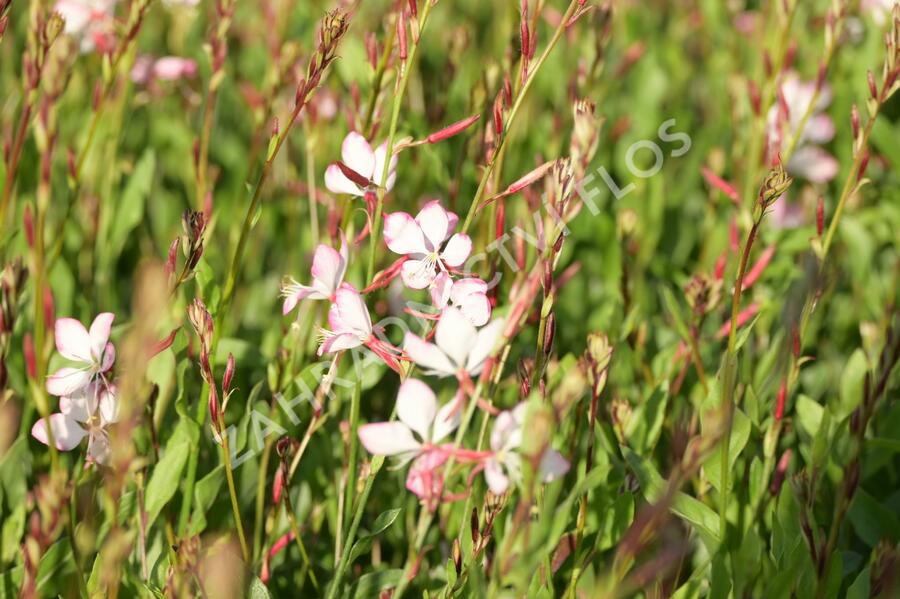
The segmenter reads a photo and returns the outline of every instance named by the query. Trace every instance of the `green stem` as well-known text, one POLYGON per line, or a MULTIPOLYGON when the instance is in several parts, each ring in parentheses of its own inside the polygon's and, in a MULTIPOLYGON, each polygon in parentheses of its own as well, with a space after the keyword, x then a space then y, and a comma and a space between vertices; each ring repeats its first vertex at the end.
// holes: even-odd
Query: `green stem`
POLYGON ((386 191, 385 187, 393 155, 394 144, 401 106, 410 75, 432 7, 436 2, 426 2, 418 23, 418 37, 409 51, 407 60, 399 63, 397 78, 397 85, 393 100, 392 111, 384 163, 382 174, 375 173, 379 177, 375 213, 371 221, 370 233, 369 254, 367 268, 366 283, 370 282, 374 274, 375 255, 377 250, 381 232, 384 198, 386 191))
MULTIPOLYGON (((250 555, 243 527, 233 474, 227 433, 224 430, 224 426, 219 426, 222 442, 221 447, 222 447, 225 470, 233 514, 241 547, 243 558, 246 564, 250 564, 250 555)), ((221 425, 221 418, 219 418, 220 423, 221 425)))

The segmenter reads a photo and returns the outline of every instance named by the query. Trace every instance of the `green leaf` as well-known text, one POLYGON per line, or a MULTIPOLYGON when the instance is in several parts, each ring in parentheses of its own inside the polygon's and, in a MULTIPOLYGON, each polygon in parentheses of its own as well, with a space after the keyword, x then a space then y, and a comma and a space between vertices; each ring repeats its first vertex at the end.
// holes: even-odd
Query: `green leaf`
POLYGON ((376 536, 390 527, 397 518, 402 510, 402 508, 394 508, 381 513, 376 519, 373 525, 371 532, 369 532, 367 536, 376 536))
POLYGON ((855 409, 861 404, 863 391, 863 382, 869 367, 867 357, 862 349, 857 349, 850 357, 840 377, 839 402, 831 402, 829 406, 837 421, 841 421, 850 416, 855 409))
POLYGON ((403 569, 389 569, 370 572, 361 576, 351 590, 350 596, 356 599, 377 599, 380 595, 381 591, 398 585, 403 574, 403 569))
MULTIPOLYGON (((708 550, 713 551, 718 547, 720 541, 719 530, 719 518, 715 511, 698 500, 682 492, 677 492, 670 508, 671 511, 692 525, 706 545, 708 550)), ((625 447, 622 452, 639 481, 645 498, 650 502, 658 501, 664 494, 667 483, 649 461, 645 460, 629 448, 625 447)))
MULTIPOLYGON (((750 436, 752 425, 749 419, 740 409, 735 408, 729 446, 729 462, 728 466, 729 476, 729 491, 734 488, 736 478, 733 474, 736 461, 745 447, 750 436)), ((711 457, 703 464, 704 472, 707 478, 716 490, 722 492, 721 468, 722 460, 722 451, 720 447, 713 451, 711 457)))
POLYGON ((656 445, 661 432, 668 402, 668 394, 659 386, 646 401, 637 406, 628 422, 626 436, 630 447, 642 455, 648 455, 656 445))
POLYGON ((182 419, 165 447, 161 458, 154 468, 145 491, 145 510, 147 514, 147 527, 149 528, 162 509, 171 499, 175 495, 181 481, 181 476, 190 452, 196 450, 195 446, 199 433, 197 426, 191 421, 182 419))
POLYGON ((270 599, 271 595, 267 587, 258 577, 254 576, 249 587, 249 599, 270 599))
POLYGON ((121 254, 126 242, 134 229, 140 224, 144 217, 144 208, 152 186, 156 161, 153 149, 147 149, 138 161, 130 176, 122 194, 115 203, 115 217, 111 223, 108 240, 104 253, 110 260, 114 260, 121 254))
POLYGON ((859 488, 856 492, 848 514, 849 519, 853 525, 856 534, 870 547, 875 547, 881 539, 886 539, 893 543, 900 541, 900 520, 894 510, 885 506, 863 489, 859 488))

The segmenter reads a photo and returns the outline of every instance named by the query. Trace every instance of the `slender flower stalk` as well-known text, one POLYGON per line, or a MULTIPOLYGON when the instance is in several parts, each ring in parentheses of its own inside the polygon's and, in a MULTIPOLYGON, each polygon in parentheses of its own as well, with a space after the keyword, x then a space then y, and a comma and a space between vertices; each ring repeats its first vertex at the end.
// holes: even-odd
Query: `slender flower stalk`
MULTIPOLYGON (((386 150, 383 171, 374 175, 378 184, 375 207, 371 224, 369 254, 366 272, 366 283, 370 282, 374 274, 375 256, 381 236, 382 219, 385 193, 390 171, 390 167, 394 153, 395 139, 402 104, 408 82, 432 8, 438 2, 429 0, 425 2, 425 6, 417 22, 417 33, 414 37, 412 47, 407 50, 408 54, 398 66, 389 130, 386 142, 386 150)), ((405 20, 401 13, 398 17, 398 28, 406 28, 405 20)))

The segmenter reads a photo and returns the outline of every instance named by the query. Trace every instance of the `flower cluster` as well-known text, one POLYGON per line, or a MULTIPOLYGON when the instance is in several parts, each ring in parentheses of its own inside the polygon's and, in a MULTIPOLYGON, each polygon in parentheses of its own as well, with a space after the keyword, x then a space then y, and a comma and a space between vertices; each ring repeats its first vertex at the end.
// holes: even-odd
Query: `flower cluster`
POLYGON ((70 318, 58 318, 55 323, 55 339, 57 350, 62 356, 78 365, 59 369, 47 379, 46 388, 50 394, 59 397, 59 412, 37 421, 32 428, 32 435, 40 442, 49 445, 51 435, 55 447, 62 451, 72 450, 88 437, 87 461, 93 463, 105 463, 109 453, 109 440, 106 427, 117 421, 117 409, 116 386, 109 378, 115 359, 115 348, 109 340, 114 313, 102 313, 94 319, 88 331, 78 320, 70 318))
POLYGON ((86 53, 96 49, 101 52, 107 52, 111 50, 114 42, 114 12, 117 0, 58 0, 53 9, 64 18, 65 22, 64 32, 79 42, 81 52, 86 53))
MULTIPOLYGON (((373 324, 362 293, 345 281, 349 257, 347 242, 343 237, 340 252, 324 244, 317 247, 313 261, 310 286, 288 279, 282 284, 283 313, 288 314, 302 299, 327 299, 332 303, 328 312, 329 330, 323 331, 318 353, 333 353, 362 346, 367 347, 403 376, 400 360, 412 362, 426 375, 456 378, 459 387, 452 400, 440 407, 435 393, 422 379, 405 378, 397 395, 397 421, 364 424, 357 430, 363 446, 372 454, 397 457, 400 465, 410 464, 405 486, 430 506, 443 499, 443 467, 449 460, 474 465, 474 471, 484 470, 490 490, 501 494, 521 478, 521 458, 519 451, 525 417, 525 403, 497 416, 489 451, 471 451, 446 441, 459 424, 466 398, 476 401, 472 380, 482 374, 503 330, 504 320, 492 317, 487 283, 461 270, 472 251, 472 241, 466 233, 455 232, 459 216, 445 210, 437 199, 427 202, 414 217, 402 211, 385 214, 383 236, 387 248, 401 257, 390 270, 376 278, 377 288, 398 275, 406 287, 413 291, 428 290, 436 311, 426 316, 437 321, 432 333, 422 337, 409 331, 404 336, 402 351, 379 337, 380 329, 373 324)), ((325 183, 331 192, 361 196, 369 195, 383 173, 387 149, 385 143, 374 150, 359 133, 349 133, 342 145, 342 162, 327 167, 325 183)), ((538 476, 546 482, 568 471, 568 462, 556 451, 547 447, 537 459, 538 476)), ((390 190, 396 179, 396 155, 392 158, 385 187, 390 190)))

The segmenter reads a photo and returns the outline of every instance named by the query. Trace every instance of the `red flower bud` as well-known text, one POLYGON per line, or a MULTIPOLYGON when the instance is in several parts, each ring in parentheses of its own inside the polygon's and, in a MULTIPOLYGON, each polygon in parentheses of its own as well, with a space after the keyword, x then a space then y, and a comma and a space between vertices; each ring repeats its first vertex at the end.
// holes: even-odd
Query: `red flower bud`
POLYGON ((867 81, 869 89, 870 94, 873 99, 878 99, 878 94, 877 85, 873 74, 870 69, 867 73, 867 81))
POLYGON ((777 394, 776 405, 774 415, 775 421, 781 421, 783 417, 786 400, 786 391, 787 393, 786 384, 787 382, 785 378, 781 383, 777 394))
POLYGON ((857 173, 857 181, 861 180, 863 177, 867 168, 870 156, 868 150, 866 149, 862 159, 860 165, 859 169, 857 173))
POLYGON ((222 382, 223 392, 226 396, 230 393, 231 387, 231 383, 233 378, 235 367, 235 360, 233 354, 229 353, 225 370, 222 382))
POLYGON ((397 19, 397 31, 398 45, 399 59, 406 62, 408 55, 407 40, 406 21, 405 13, 402 10, 397 19))
POLYGON ((824 198, 820 195, 817 201, 816 212, 816 220, 817 234, 821 237, 823 233, 824 229, 824 198))
POLYGON ((34 222, 32 209, 30 203, 26 203, 23 212, 23 222, 25 233, 26 241, 30 249, 34 249, 34 222))
POLYGON ((431 134, 426 138, 426 142, 430 144, 445 140, 458 134, 470 126, 478 120, 481 116, 477 114, 456 122, 436 132, 431 134))
POLYGON ((25 333, 23 340, 23 351, 26 364, 26 370, 29 378, 33 380, 36 379, 37 374, 36 367, 36 360, 34 344, 30 333, 25 333))

